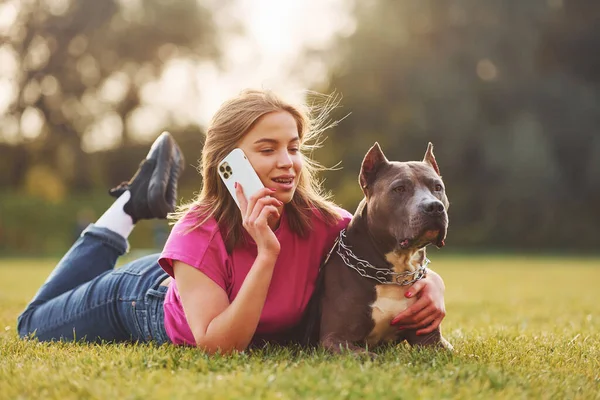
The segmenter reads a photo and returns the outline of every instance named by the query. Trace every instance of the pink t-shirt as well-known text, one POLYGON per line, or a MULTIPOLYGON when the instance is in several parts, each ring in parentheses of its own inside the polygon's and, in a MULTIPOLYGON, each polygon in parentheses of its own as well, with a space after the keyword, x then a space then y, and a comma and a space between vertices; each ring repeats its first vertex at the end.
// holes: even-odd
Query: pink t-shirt
MULTIPOLYGON (((328 225, 315 213, 311 226, 311 231, 305 239, 292 232, 289 226, 285 211, 275 234, 281 244, 281 252, 276 262, 271 282, 256 333, 258 335, 279 333, 299 323, 305 309, 314 290, 319 267, 332 246, 340 230, 346 227, 352 216, 349 212, 339 208, 339 213, 343 218, 334 226, 328 225)), ((176 223, 169 237, 159 260, 159 264, 169 275, 173 277, 173 260, 178 260, 198 269, 210 278, 226 292, 230 302, 234 300, 257 255, 257 246, 247 233, 248 245, 236 247, 231 254, 227 253, 225 245, 216 221, 211 218, 201 226, 186 234, 185 233, 195 222, 194 218, 186 216, 176 223)), ((194 338, 185 316, 176 282, 172 281, 168 289, 164 303, 165 329, 172 342, 176 344, 196 345, 194 338)))

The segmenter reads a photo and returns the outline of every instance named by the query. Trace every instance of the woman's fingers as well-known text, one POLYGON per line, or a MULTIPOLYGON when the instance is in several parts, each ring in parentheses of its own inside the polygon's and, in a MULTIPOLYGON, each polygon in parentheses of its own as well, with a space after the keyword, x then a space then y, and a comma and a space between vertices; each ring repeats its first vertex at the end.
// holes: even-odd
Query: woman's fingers
POLYGON ((415 324, 404 327, 405 326, 397 328, 399 331, 414 330, 421 330, 427 328, 429 324, 430 324, 436 319, 433 317, 429 318, 428 318, 427 322, 423 324, 415 324))
POLYGON ((402 324, 398 324, 398 329, 404 330, 407 329, 413 329, 424 328, 428 326, 434 319, 438 318, 439 314, 433 305, 424 309, 420 312, 411 318, 412 322, 407 321, 407 323, 402 324))
POLYGON ((248 201, 243 191, 243 188, 240 183, 236 182, 235 183, 235 191, 238 202, 239 203, 242 216, 245 216, 248 206, 248 201))
POLYGON ((438 317, 438 313, 434 305, 430 305, 428 306, 404 321, 406 323, 398 324, 399 329, 422 328, 426 326, 438 317))
POLYGON ((251 224, 255 224, 259 221, 259 217, 265 207, 271 206, 275 208, 282 205, 280 201, 272 197, 264 197, 257 200, 252 211, 250 215, 247 219, 247 223, 251 224))
POLYGON ((258 191, 248 198, 246 198, 243 187, 239 182, 235 183, 236 196, 240 205, 240 208, 243 218, 248 218, 251 214, 257 201, 262 198, 270 196, 274 191, 268 188, 263 188, 258 191))
POLYGON ((248 200, 248 203, 245 214, 242 216, 247 219, 251 216, 258 201, 263 198, 270 198, 270 196, 274 191, 268 188, 262 188, 251 196, 248 200))
POLYGON ((273 216, 274 217, 279 218, 279 212, 276 206, 272 205, 265 205, 260 212, 260 213, 255 222, 256 226, 264 227, 268 226, 268 222, 269 216, 273 216))
POLYGON ((419 292, 425 288, 426 284, 427 284, 425 280, 420 280, 416 282, 405 292, 405 297, 409 298, 413 297, 419 293, 419 292))
POLYGON ((430 300, 425 297, 421 297, 413 304, 398 314, 391 322, 392 326, 400 323, 405 324, 411 324, 415 322, 412 317, 430 305, 430 300))
POLYGON ((246 230, 254 240, 259 248, 265 250, 278 254, 280 249, 279 243, 268 223, 269 217, 279 218, 280 215, 278 209, 284 203, 271 196, 274 191, 265 187, 246 199, 240 184, 236 182, 236 195, 240 204, 240 208, 242 212, 242 224, 246 230))

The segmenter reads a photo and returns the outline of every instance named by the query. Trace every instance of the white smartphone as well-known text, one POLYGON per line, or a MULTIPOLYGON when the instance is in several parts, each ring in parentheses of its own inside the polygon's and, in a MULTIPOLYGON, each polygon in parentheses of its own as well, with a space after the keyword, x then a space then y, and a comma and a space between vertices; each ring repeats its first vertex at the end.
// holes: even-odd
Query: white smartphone
POLYGON ((247 200, 248 198, 264 187, 260 179, 244 153, 241 149, 236 148, 229 153, 218 165, 218 173, 239 208, 240 205, 235 192, 235 181, 242 185, 244 194, 247 200))

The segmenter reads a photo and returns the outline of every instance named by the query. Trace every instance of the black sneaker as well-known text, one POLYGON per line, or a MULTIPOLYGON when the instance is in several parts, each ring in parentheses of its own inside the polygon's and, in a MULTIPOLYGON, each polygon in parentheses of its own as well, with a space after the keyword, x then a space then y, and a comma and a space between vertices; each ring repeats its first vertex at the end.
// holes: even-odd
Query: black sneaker
POLYGON ((154 142, 148 154, 147 158, 142 161, 137 171, 130 181, 122 183, 109 191, 110 195, 117 198, 127 190, 131 191, 131 197, 124 207, 124 211, 131 216, 134 223, 141 219, 166 218, 167 214, 175 209, 177 193, 177 181, 184 168, 184 156, 176 142, 168 132, 163 132, 154 142))

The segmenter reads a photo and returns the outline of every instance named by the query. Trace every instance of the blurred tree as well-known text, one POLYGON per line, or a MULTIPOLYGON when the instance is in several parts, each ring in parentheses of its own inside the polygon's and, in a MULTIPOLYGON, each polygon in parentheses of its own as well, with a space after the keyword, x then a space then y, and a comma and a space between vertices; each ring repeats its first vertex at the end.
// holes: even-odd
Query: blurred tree
POLYGON ((593 0, 566 0, 563 7, 555 8, 554 15, 548 22, 543 32, 543 41, 540 50, 541 66, 547 69, 554 68, 560 69, 577 77, 596 84, 600 83, 600 33, 600 2, 593 0))
POLYGON ((593 45, 598 38, 600 7, 581 0, 538 0, 501 2, 494 0, 457 0, 450 2, 439 0, 373 0, 355 3, 356 30, 347 36, 340 37, 335 46, 322 55, 330 65, 329 85, 316 90, 328 92, 335 90, 344 95, 343 106, 333 117, 351 116, 331 132, 331 138, 316 156, 330 166, 343 159, 344 172, 329 172, 328 186, 346 207, 353 209, 361 196, 356 179, 362 157, 373 141, 379 141, 390 160, 408 160, 421 158, 428 141, 432 140, 451 198, 451 242, 463 245, 475 245, 550 248, 597 248, 598 242, 594 221, 600 221, 600 210, 596 207, 600 174, 597 169, 600 145, 597 133, 600 103, 599 89, 569 75, 570 71, 590 80, 598 68, 588 68, 587 60, 599 57, 593 45), (558 50, 554 52, 562 69, 548 69, 538 55, 543 48, 545 32, 559 32, 558 50))
POLYGON ((81 145, 89 138, 127 143, 131 140, 129 119, 140 105, 141 91, 146 84, 160 77, 166 63, 170 60, 181 58, 195 61, 218 58, 217 40, 211 11, 196 0, 164 1, 160 0, 25 0, 4 4, 3 10, 12 10, 15 14, 14 23, 1 31, 0 60, 12 62, 14 74, 11 78, 15 99, 0 120, 5 135, 12 130, 11 142, 20 143, 26 141, 31 167, 41 165, 56 171, 70 188, 87 189, 91 186, 91 173, 81 145))

